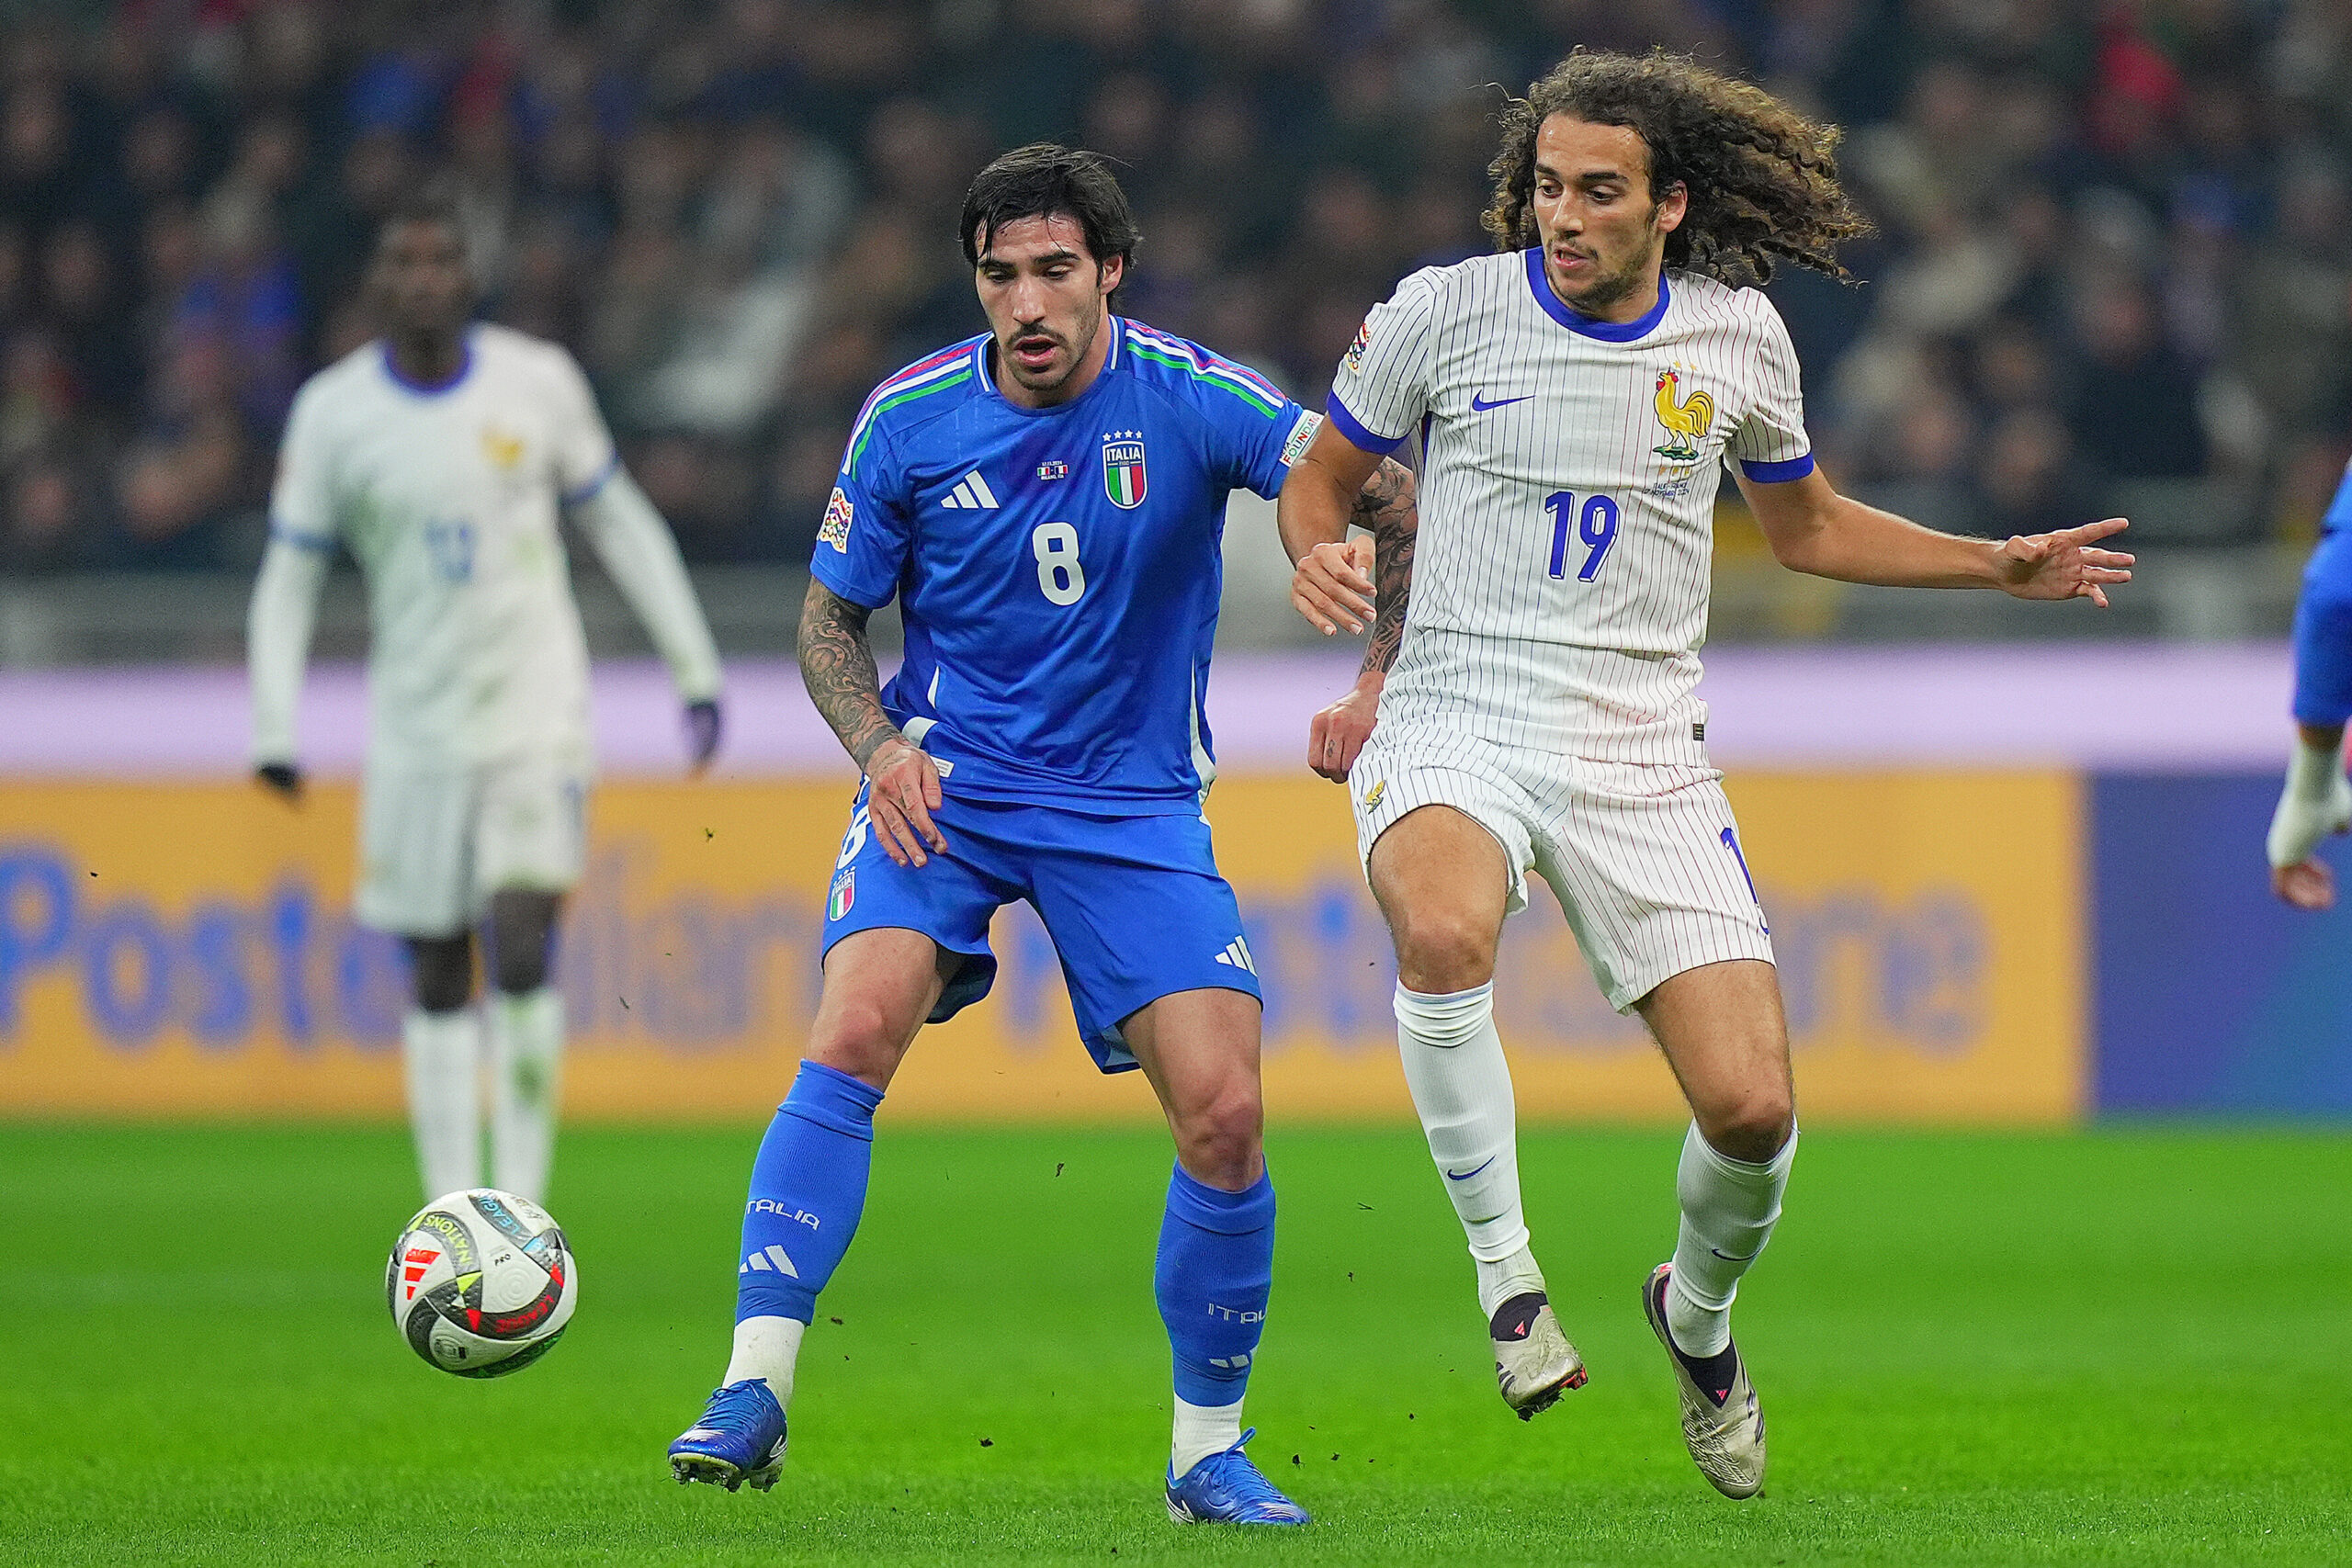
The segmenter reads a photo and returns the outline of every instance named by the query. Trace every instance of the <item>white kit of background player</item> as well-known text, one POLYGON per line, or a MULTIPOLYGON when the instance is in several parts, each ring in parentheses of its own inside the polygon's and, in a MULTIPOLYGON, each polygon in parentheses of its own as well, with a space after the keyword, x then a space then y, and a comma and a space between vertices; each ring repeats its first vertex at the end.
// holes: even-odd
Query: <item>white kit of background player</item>
MULTIPOLYGON (((385 343, 372 343, 318 374, 300 389, 288 424, 271 508, 271 539, 254 597, 248 635, 257 767, 296 759, 295 713, 318 595, 338 540, 365 571, 370 602, 369 714, 356 913, 364 925, 415 939, 469 931, 502 888, 562 893, 582 872, 585 798, 593 770, 587 653, 558 519, 568 513, 645 625, 688 704, 714 701, 721 682, 717 652, 673 539, 658 512, 623 469, 583 375, 564 349, 494 325, 473 325, 456 377, 436 387, 406 380, 385 343)), ((543 1195, 552 1146, 555 1072, 562 1035, 561 996, 542 972, 537 987, 520 995, 499 989, 489 1010, 493 1185, 536 1199, 543 1195)), ((479 1084, 481 1026, 469 1006, 442 1012, 412 1008, 403 1028, 410 1103, 427 1197, 481 1184, 479 1084)))

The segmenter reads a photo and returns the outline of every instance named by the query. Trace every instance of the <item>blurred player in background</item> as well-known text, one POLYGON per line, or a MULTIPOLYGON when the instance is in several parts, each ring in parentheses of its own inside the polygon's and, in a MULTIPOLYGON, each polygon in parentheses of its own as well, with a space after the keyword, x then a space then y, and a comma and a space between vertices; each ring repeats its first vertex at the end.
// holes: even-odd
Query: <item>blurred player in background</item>
POLYGON ((1999 543, 1945 536, 1840 496, 1814 465, 1789 335, 1758 284, 1778 257, 1842 276, 1834 247, 1864 229, 1835 180, 1834 131, 1682 58, 1576 53, 1507 109, 1488 223, 1501 254, 1411 275, 1370 317, 1339 370, 1322 429, 1279 500, 1298 605, 1322 630, 1375 625, 1355 691, 1315 718, 1309 765, 1351 785, 1368 878, 1396 940, 1400 1051, 1430 1148, 1469 1239, 1504 1397, 1524 1417, 1585 1381, 1581 1360, 1556 1324, 1521 1211, 1510 1079, 1491 1012, 1500 922, 1523 905, 1529 867, 1548 880, 1611 1005, 1639 1013, 1660 1043, 1695 1116, 1679 1164, 1679 1242, 1645 1284, 1643 1305, 1677 1372, 1688 1448, 1710 1483, 1732 1497, 1754 1495, 1765 1476, 1764 1419, 1727 1324, 1734 1293, 1777 1220, 1796 1141, 1788 1040, 1769 936, 1717 772, 1707 762, 1698 653, 1706 628, 1714 493, 1726 459, 1778 559, 1795 570, 1858 583, 2001 589, 2023 599, 2104 599, 2132 559, 2093 547, 2122 520, 1999 543), (1417 536, 1344 543, 1351 498, 1376 461, 1418 429, 1428 525, 1417 536))
POLYGON ((563 1004, 548 976, 561 898, 581 875, 592 760, 586 650, 558 522, 568 512, 650 631, 685 702, 692 766, 704 768, 718 745, 720 671, 714 646, 672 536, 650 502, 624 470, 582 374, 564 349, 498 326, 469 323, 474 290, 454 209, 429 196, 404 204, 381 228, 370 278, 386 334, 311 378, 290 412, 271 504, 271 538, 250 606, 249 649, 257 776, 291 801, 302 790, 294 720, 318 596, 338 542, 348 548, 368 578, 372 631, 369 736, 362 804, 358 919, 405 940, 414 996, 402 1027, 407 1090, 426 1196, 482 1184, 480 1089, 483 1027, 474 1010, 473 929, 486 928, 492 1183, 542 1200, 551 1161, 563 1004))
POLYGON ((2316 912, 2333 908, 2335 893, 2332 869, 2314 853, 2324 838, 2352 830, 2352 784, 2346 778, 2343 757, 2344 727, 2352 714, 2352 469, 2347 471, 2322 524, 2322 537, 2306 567, 2294 623, 2295 687, 2292 708, 2298 734, 2284 788, 2270 826, 2266 845, 2274 892, 2294 907, 2316 912))
MULTIPOLYGON (((1138 238, 1123 191, 1094 155, 1041 143, 1001 156, 969 187, 959 231, 990 331, 915 363, 876 387, 856 423, 818 540, 798 641, 809 694, 865 776, 830 887, 822 992, 799 1072, 756 1156, 743 1224, 733 1358, 703 1417, 669 1450, 679 1480, 772 1485, 781 1461, 797 1349, 818 1298, 849 1246, 864 1205, 876 1110, 919 1030, 981 998, 994 980, 990 917, 1015 898, 1035 907, 1059 955, 1083 1043, 1104 1073, 1141 1067, 1164 1109, 1176 1145, 1154 1278, 1173 1352, 1176 1414, 1165 1490, 1171 1517, 1269 1525, 1306 1522, 1243 1453, 1242 1401, 1271 1294, 1275 1198, 1261 1153, 1259 987, 1233 893, 1216 869, 1203 805, 1216 770, 1204 704, 1221 586, 1220 533, 1232 489, 1274 496, 1318 422, 1255 374, 1111 310, 1138 238), (879 685, 865 624, 895 596, 905 616, 905 662, 886 691, 879 685)), ((1412 502, 1409 473, 1371 463, 1340 512, 1389 528, 1412 502)))

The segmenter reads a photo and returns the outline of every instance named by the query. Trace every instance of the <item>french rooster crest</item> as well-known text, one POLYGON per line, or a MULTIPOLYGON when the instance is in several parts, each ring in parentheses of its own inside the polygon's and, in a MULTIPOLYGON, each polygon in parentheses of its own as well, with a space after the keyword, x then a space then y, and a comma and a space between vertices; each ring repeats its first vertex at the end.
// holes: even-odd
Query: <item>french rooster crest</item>
POLYGON ((1678 397, 1681 370, 1671 367, 1661 372, 1656 384, 1655 406, 1657 418, 1668 434, 1669 443, 1653 449, 1656 454, 1673 462, 1697 462, 1702 456, 1698 444, 1708 433, 1714 420, 1715 407, 1712 397, 1705 390, 1693 389, 1686 399, 1678 397))

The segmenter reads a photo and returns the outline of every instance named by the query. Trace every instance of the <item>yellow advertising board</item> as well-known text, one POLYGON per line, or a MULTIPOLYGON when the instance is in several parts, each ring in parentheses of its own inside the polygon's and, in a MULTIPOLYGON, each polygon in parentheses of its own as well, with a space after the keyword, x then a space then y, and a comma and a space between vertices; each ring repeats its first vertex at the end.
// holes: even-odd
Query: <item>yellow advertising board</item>
MULTIPOLYGON (((396 946, 348 919, 356 799, 348 786, 322 785, 296 810, 242 784, 0 784, 0 1114, 390 1114, 401 1105, 397 1042, 405 984, 396 946)), ((1746 775, 1730 784, 1781 959, 1796 1048, 1801 1111, 1808 1120, 2051 1122, 2076 1117, 2085 1095, 2079 787, 2069 774, 1746 775)), ((590 872, 570 908, 560 964, 572 1032, 563 1089, 568 1114, 600 1118, 756 1117, 788 1086, 814 999, 823 901, 850 796, 847 782, 609 783, 594 797, 590 872)), ((1220 863, 1238 891, 1267 997, 1266 1080, 1274 1118, 1409 1115, 1388 1010, 1394 961, 1354 863, 1348 807, 1338 789, 1302 776, 1221 781, 1211 803, 1220 863)), ((1037 920, 1018 906, 1000 916, 993 937, 1002 967, 990 998, 922 1036, 891 1095, 889 1114, 943 1120, 1153 1118, 1139 1075, 1099 1076, 1077 1042, 1057 967, 1037 920)), ((1507 927, 1497 1004, 1524 1118, 1679 1116, 1673 1081, 1639 1027, 1602 1003, 1556 908, 1537 885, 1534 906, 1507 927)))

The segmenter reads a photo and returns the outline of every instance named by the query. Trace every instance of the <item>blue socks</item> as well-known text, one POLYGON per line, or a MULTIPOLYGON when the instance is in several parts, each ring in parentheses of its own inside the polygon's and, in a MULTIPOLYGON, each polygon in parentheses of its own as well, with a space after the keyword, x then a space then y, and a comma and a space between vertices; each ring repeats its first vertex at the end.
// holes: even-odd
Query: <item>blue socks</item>
POLYGON ((1172 1170, 1155 1269, 1155 1295, 1172 1346, 1175 1394, 1193 1405, 1225 1406, 1242 1401, 1271 1293, 1275 1192, 1265 1175, 1242 1193, 1228 1192, 1204 1185, 1179 1167, 1172 1170))
POLYGON ((874 1114, 884 1094, 856 1078, 817 1062, 804 1060, 760 1147, 752 1171, 743 1224, 737 1319, 776 1316, 811 1322, 816 1300, 847 1250, 862 1214, 870 1168, 874 1114))
MULTIPOLYGON (((743 1226, 737 1315, 740 1338, 762 1319, 813 1320, 816 1301, 845 1254, 862 1214, 870 1168, 874 1115, 884 1095, 848 1074, 806 1060, 771 1124, 754 1162, 743 1226)), ((1173 1352, 1173 1382, 1180 1416, 1238 1410, 1262 1331, 1271 1289, 1276 1196, 1266 1176, 1239 1194, 1208 1187, 1177 1167, 1171 1173, 1155 1269, 1155 1292, 1173 1352)), ((792 1343, 763 1357, 738 1355, 748 1375, 766 1375, 781 1399, 789 1396, 792 1343)), ((1232 1445, 1236 1433, 1209 1438, 1202 1453, 1232 1445)))

